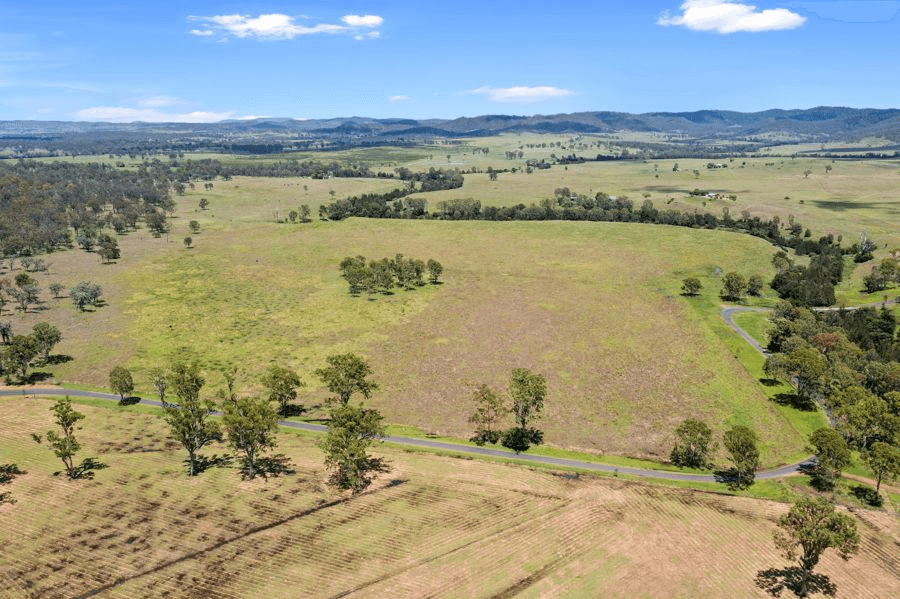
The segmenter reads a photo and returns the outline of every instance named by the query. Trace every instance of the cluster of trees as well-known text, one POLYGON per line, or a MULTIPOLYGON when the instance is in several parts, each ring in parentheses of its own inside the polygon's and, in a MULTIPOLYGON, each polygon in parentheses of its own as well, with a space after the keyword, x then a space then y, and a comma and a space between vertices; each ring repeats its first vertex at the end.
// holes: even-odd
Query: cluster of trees
MULTIPOLYGON (((719 294, 722 299, 730 301, 740 301, 745 295, 758 296, 762 295, 763 280, 760 274, 754 274, 747 278, 736 272, 730 272, 725 274, 722 280, 722 287, 719 294)), ((683 287, 685 286, 685 282, 683 282, 683 287)))
POLYGON ((401 254, 397 254, 393 260, 387 258, 367 261, 365 256, 347 257, 342 260, 339 266, 343 277, 348 283, 351 295, 357 295, 363 292, 389 294, 394 287, 409 290, 425 285, 423 277, 427 271, 430 284, 438 284, 444 267, 437 261, 431 258, 427 262, 417 259, 406 258, 401 254))
MULTIPOLYGON (((732 463, 731 468, 720 472, 720 476, 733 488, 744 488, 754 484, 755 472, 759 466, 758 438, 755 432, 743 425, 736 425, 723 434, 723 444, 732 463)), ((676 441, 670 456, 672 463, 681 467, 705 469, 713 467, 710 456, 716 452, 718 444, 713 441, 713 432, 705 422, 697 419, 686 419, 675 430, 676 441)))
POLYGON ((870 273, 863 278, 864 287, 867 293, 872 293, 882 291, 886 289, 890 285, 900 281, 900 270, 897 259, 893 257, 885 257, 879 264, 874 267, 870 273))
MULTIPOLYGON (((286 470, 285 460, 282 456, 268 457, 264 455, 277 446, 276 430, 279 416, 292 416, 304 412, 303 406, 294 404, 298 390, 305 385, 294 370, 278 365, 270 366, 260 381, 268 392, 260 397, 241 395, 235 389, 237 368, 224 372, 225 387, 217 392, 218 403, 200 395, 206 381, 196 360, 182 359, 174 362, 167 368, 156 367, 150 371, 150 377, 163 406, 164 416, 173 436, 187 452, 188 476, 196 476, 202 468, 201 450, 210 443, 224 441, 240 456, 242 477, 251 479, 260 474, 277 474, 286 470), (220 415, 220 422, 211 418, 220 415)), ((376 411, 351 402, 352 395, 359 392, 366 400, 379 386, 371 379, 372 369, 364 359, 352 353, 328 356, 326 366, 314 372, 334 397, 328 404, 330 409, 327 435, 320 443, 324 452, 329 484, 339 489, 359 493, 369 486, 377 473, 387 471, 387 465, 382 459, 368 454, 369 445, 384 435, 383 417, 376 411)), ((109 374, 110 386, 120 397, 120 403, 130 403, 126 397, 135 390, 133 378, 128 368, 117 365, 109 374)), ((71 454, 78 450, 77 445, 70 441, 71 454)), ((73 438, 70 430, 67 438, 73 438)))
MULTIPOLYGON (((90 251, 98 244, 100 235, 106 227, 120 234, 136 229, 142 220, 156 235, 166 231, 166 213, 175 207, 170 196, 171 180, 168 168, 162 165, 144 165, 136 170, 120 170, 106 164, 87 164, 54 162, 19 161, 0 165, 0 252, 6 256, 28 256, 70 247, 72 243, 70 229, 74 231, 78 243, 90 251)), ((109 249, 104 248, 104 260, 114 259, 111 244, 107 243, 109 249)))
POLYGON ((835 303, 835 286, 841 281, 843 274, 843 253, 840 247, 835 245, 827 245, 811 258, 808 266, 795 265, 784 250, 778 251, 773 257, 772 262, 777 271, 770 285, 782 298, 800 306, 829 306, 835 303))
POLYGON ((499 443, 517 453, 526 451, 533 445, 542 444, 544 432, 529 425, 540 417, 546 395, 546 382, 543 376, 524 368, 516 368, 512 370, 507 397, 502 396, 486 385, 482 385, 475 391, 473 399, 475 407, 468 421, 475 426, 475 433, 470 440, 479 445, 499 443), (502 421, 511 414, 515 426, 505 429, 501 428, 502 421))
POLYGON ((810 441, 819 457, 816 475, 821 486, 830 487, 841 470, 849 464, 851 448, 858 450, 880 481, 882 476, 894 477, 900 468, 900 346, 896 338, 896 318, 888 309, 875 310, 871 308, 817 312, 783 303, 773 311, 769 333, 769 348, 771 353, 763 366, 767 376, 795 384, 795 405, 811 410, 817 402, 823 405, 835 428, 816 432, 810 441))
POLYGON ((342 220, 349 217, 414 219, 428 217, 426 200, 418 198, 407 198, 410 194, 460 188, 464 182, 463 176, 457 170, 430 169, 426 172, 413 172, 401 167, 398 171, 399 177, 406 182, 406 186, 382 194, 374 193, 364 194, 336 201, 321 208, 321 215, 331 220, 342 220))
POLYGON ((21 383, 28 382, 28 372, 34 363, 46 364, 50 359, 50 352, 62 339, 62 335, 58 328, 46 322, 39 322, 33 326, 31 334, 25 335, 12 335, 11 322, 0 323, 0 334, 3 340, 3 346, 0 350, 0 372, 5 378, 7 384, 11 384, 15 378, 21 383))

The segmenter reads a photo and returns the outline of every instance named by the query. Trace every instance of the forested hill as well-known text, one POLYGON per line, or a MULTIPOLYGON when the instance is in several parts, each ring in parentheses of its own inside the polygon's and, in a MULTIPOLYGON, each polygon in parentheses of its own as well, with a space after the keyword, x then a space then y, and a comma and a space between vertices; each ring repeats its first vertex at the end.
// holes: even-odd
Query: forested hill
POLYGON ((593 133, 620 131, 646 131, 696 136, 743 137, 773 133, 784 133, 789 135, 846 139, 877 135, 900 141, 900 109, 860 109, 841 107, 818 107, 810 109, 783 110, 777 109, 747 113, 722 110, 703 110, 692 112, 659 112, 640 114, 598 111, 566 114, 525 116, 491 115, 458 118, 451 120, 378 119, 359 117, 307 120, 272 118, 223 122, 211 124, 159 123, 133 123, 123 124, 49 121, 0 121, 0 138, 87 133, 145 131, 216 133, 266 131, 366 136, 441 135, 489 135, 504 132, 593 133))

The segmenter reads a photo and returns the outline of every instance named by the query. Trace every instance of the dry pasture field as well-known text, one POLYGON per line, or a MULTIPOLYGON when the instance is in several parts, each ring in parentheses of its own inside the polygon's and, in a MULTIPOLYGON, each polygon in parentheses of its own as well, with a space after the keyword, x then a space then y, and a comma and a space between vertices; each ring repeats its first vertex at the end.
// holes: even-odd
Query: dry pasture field
MULTIPOLYGON (((50 428, 49 399, 3 398, 0 428, 0 462, 15 461, 27 473, 6 487, 19 502, 0 506, 3 551, 0 555, 0 596, 12 598, 86 597, 165 598, 296 597, 768 597, 765 587, 788 565, 771 542, 776 519, 788 508, 783 504, 645 484, 409 452, 386 446, 376 449, 393 467, 368 492, 352 498, 325 491, 321 457, 311 437, 280 433, 278 450, 291 458, 297 472, 280 478, 242 482, 234 468, 212 468, 192 480, 185 475, 182 452, 167 436, 162 418, 130 408, 74 406, 87 415, 78 434, 84 448, 79 457, 94 456, 107 465, 93 480, 70 481, 50 475, 61 466, 46 448, 30 441, 29 434, 50 428)), ((855 513, 862 538, 860 554, 845 563, 828 551, 815 570, 835 586, 839 597, 878 598, 893 596, 900 578, 900 527, 895 516, 862 510, 855 513)), ((203 451, 222 455, 222 446, 203 451)))

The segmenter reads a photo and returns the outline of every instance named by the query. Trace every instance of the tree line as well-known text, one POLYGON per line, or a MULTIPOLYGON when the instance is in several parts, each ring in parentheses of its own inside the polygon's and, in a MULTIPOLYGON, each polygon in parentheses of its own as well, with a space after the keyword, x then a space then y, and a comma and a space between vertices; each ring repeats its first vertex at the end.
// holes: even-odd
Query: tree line
POLYGON ((444 267, 437 261, 431 258, 426 262, 418 259, 406 258, 401 254, 397 254, 394 259, 368 260, 363 256, 347 257, 342 260, 339 266, 343 278, 348 282, 350 295, 358 295, 363 292, 388 294, 395 288, 410 290, 426 285, 423 276, 427 270, 429 282, 434 285, 438 284, 444 267))

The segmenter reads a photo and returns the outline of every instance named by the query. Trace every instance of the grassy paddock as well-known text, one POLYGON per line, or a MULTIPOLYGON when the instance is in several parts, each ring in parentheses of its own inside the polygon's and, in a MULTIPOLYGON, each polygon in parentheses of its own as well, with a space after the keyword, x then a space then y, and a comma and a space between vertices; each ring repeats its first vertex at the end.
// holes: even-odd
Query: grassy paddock
MULTIPOLYGON (((185 475, 184 452, 167 437, 161 418, 133 411, 78 407, 87 416, 78 435, 84 446, 81 456, 94 456, 107 466, 90 481, 68 481, 51 475, 62 466, 46 448, 29 441, 30 433, 51 427, 48 399, 3 399, 4 419, 0 426, 0 453, 27 472, 7 487, 18 503, 0 506, 0 525, 5 531, 0 580, 8 596, 81 596, 104 589, 103 597, 269 596, 387 596, 486 597, 512 595, 530 597, 767 596, 755 583, 759 571, 787 566, 772 542, 773 523, 788 507, 780 503, 595 476, 404 451, 383 444, 376 452, 389 460, 391 468, 368 492, 351 499, 324 488, 321 455, 310 437, 280 434, 279 450, 293 462, 294 474, 246 483, 233 467, 213 467, 192 480, 185 475)), ((816 571, 829 577, 843 597, 885 597, 896 584, 897 519, 881 512, 860 510, 861 553, 845 564, 833 552, 826 553, 816 571)), ((224 455, 222 446, 212 446, 203 453, 224 455)))

